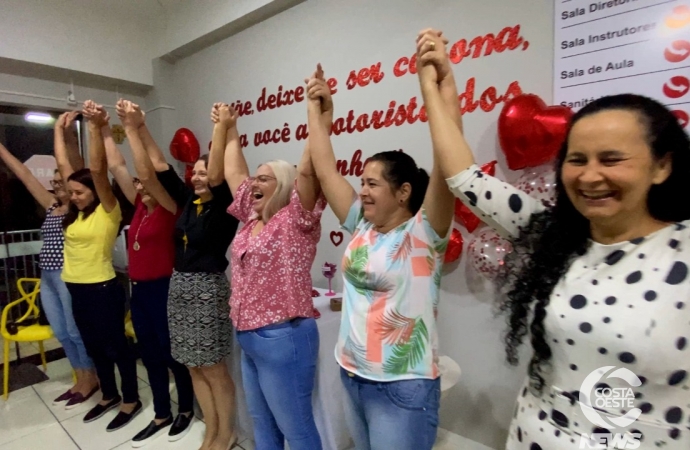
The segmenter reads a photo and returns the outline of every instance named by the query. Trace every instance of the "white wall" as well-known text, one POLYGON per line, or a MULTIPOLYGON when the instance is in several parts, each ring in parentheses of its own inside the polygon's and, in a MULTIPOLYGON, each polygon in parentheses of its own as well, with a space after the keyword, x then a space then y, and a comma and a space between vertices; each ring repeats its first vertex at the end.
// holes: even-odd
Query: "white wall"
POLYGON ((147 15, 136 14, 129 10, 123 11, 118 2, 102 3, 96 8, 92 0, 3 0, 0 5, 0 57, 41 64, 143 85, 152 85, 153 80, 151 60, 156 56, 156 36, 162 33, 162 23, 147 15))
MULTIPOLYGON (((281 84, 285 90, 300 86, 318 61, 324 65, 327 77, 337 77, 338 91, 334 98, 337 119, 352 109, 358 114, 386 108, 391 100, 406 104, 413 95, 421 105, 417 78, 411 74, 397 79, 392 68, 400 57, 413 55, 415 36, 420 29, 431 26, 442 29, 452 42, 500 32, 504 27, 520 25, 522 37, 529 42, 529 46, 476 59, 467 58, 453 68, 462 93, 469 78, 476 77, 475 101, 492 85, 501 96, 512 82, 517 81, 523 91, 537 94, 550 103, 552 90, 553 6, 551 0, 439 0, 435 1, 395 0, 364 1, 310 0, 271 19, 176 63, 166 82, 175 87, 175 127, 184 126, 194 130, 204 149, 211 137, 210 108, 214 101, 252 101, 256 113, 240 118, 240 133, 247 133, 251 145, 244 150, 251 167, 274 157, 297 163, 304 142, 294 140, 297 126, 306 122, 306 105, 302 103, 258 113, 255 103, 265 86, 269 93, 275 93, 281 84), (346 84, 349 72, 381 62, 385 77, 380 83, 348 90, 346 84), (282 127, 287 122, 291 130, 291 142, 253 147, 254 132, 282 127)), ((477 441, 498 449, 503 447, 518 388, 524 376, 525 368, 513 369, 505 365, 501 340, 504 319, 493 319, 489 295, 482 280, 466 269, 464 261, 445 275, 439 321, 442 352, 456 360, 464 371, 461 381, 442 406, 442 426, 477 441)), ((402 148, 426 168, 431 168, 430 140, 425 123, 333 136, 336 158, 349 160, 355 150, 361 149, 365 158, 379 151, 402 148)), ((499 159, 499 176, 514 180, 519 174, 509 172, 497 147, 496 122, 501 107, 500 103, 492 112, 483 112, 480 108, 464 117, 468 139, 480 163, 499 159)), ((338 230, 337 222, 330 209, 324 216, 322 238, 312 274, 316 285, 326 286, 319 269, 323 262, 339 262, 346 244, 334 248, 329 239, 330 232, 338 230)), ((357 177, 349 177, 354 186, 360 186, 357 177)))

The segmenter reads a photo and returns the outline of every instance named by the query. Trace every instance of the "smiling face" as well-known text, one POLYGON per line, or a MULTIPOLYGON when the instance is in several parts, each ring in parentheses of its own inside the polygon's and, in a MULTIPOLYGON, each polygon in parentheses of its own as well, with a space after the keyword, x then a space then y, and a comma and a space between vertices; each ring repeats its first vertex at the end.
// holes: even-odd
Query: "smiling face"
POLYGON ((70 195, 64 183, 64 181, 60 173, 57 170, 54 174, 53 179, 50 183, 54 191, 55 195, 62 205, 67 205, 70 200, 70 195))
POLYGON ((277 186, 277 182, 275 174, 271 167, 263 163, 257 170, 251 185, 251 192, 254 200, 252 205, 254 210, 258 215, 262 214, 266 205, 276 191, 277 186))
POLYGON ((410 191, 410 187, 409 183, 404 183, 400 189, 394 190, 392 185, 383 177, 385 167, 384 163, 377 161, 372 161, 365 166, 361 182, 361 189, 359 195, 362 202, 364 218, 375 225, 383 225, 394 214, 401 208, 407 208, 406 203, 409 198, 410 191))
POLYGON ((577 210, 593 224, 612 225, 651 218, 647 206, 647 196, 652 185, 663 183, 670 173, 670 163, 654 160, 647 136, 647 129, 637 113, 624 110, 609 110, 590 115, 581 119, 573 126, 568 139, 568 149, 562 168, 562 182, 569 198, 577 210))
POLYGON ((142 203, 146 204, 157 203, 154 198, 150 195, 141 182, 138 178, 133 178, 132 181, 136 191, 139 196, 140 196, 142 203))
POLYGON ((82 211, 87 207, 94 201, 95 197, 93 191, 83 184, 73 180, 69 180, 68 183, 68 188, 70 196, 70 201, 76 206, 78 210, 82 211))
POLYGON ((209 195, 210 193, 207 174, 207 169, 206 164, 204 160, 199 160, 194 164, 191 180, 193 187, 195 195, 202 197, 202 196, 209 195))

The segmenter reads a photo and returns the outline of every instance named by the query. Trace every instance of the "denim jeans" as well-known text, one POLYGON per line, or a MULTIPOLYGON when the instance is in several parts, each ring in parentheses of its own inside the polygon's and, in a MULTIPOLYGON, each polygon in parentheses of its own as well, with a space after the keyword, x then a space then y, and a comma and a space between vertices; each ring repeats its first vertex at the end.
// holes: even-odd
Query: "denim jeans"
POLYGON ((417 379, 388 382, 378 382, 365 379, 341 369, 341 379, 345 388, 347 401, 345 414, 348 427, 355 443, 355 450, 431 450, 435 442, 439 418, 440 396, 440 379, 417 379))
POLYGON ((286 439, 291 450, 322 450, 321 440, 313 417, 312 398, 319 347, 319 332, 314 318, 298 318, 288 322, 272 325, 249 331, 237 331, 237 337, 242 350, 242 376, 249 412, 253 419, 256 450, 283 450, 286 439))
POLYGON ((136 281, 132 283, 132 291, 131 304, 132 320, 143 362, 147 370, 148 377, 153 396, 155 419, 165 419, 171 416, 171 409, 169 387, 169 367, 172 372, 176 383, 180 414, 193 411, 193 400, 194 396, 191 378, 188 368, 173 359, 171 354, 170 335, 168 326, 167 305, 170 278, 162 278, 157 280, 147 281, 136 281))
POLYGON ((69 292, 65 284, 61 279, 61 270, 50 270, 42 269, 41 274, 41 286, 40 290, 41 304, 55 336, 61 344, 68 359, 73 369, 91 369, 95 366, 88 355, 75 321, 72 309, 72 300, 69 292))

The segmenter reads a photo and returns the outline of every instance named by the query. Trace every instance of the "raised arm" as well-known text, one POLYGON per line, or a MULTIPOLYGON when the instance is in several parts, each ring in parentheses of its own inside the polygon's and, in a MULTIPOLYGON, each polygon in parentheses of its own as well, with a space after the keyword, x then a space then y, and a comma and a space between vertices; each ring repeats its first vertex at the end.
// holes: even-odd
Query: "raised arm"
MULTIPOLYGON (((117 109, 117 113, 123 125, 132 150, 136 173, 145 190, 162 206, 167 210, 174 214, 178 211, 177 204, 163 186, 156 175, 156 169, 145 146, 140 132, 145 128, 144 123, 144 117, 143 113, 138 106, 129 101, 118 101, 117 109)), ((167 163, 161 172, 168 169, 167 163)), ((154 142, 155 151, 160 152, 154 142)))
POLYGON ((241 147, 239 134, 237 128, 237 121, 238 115, 236 111, 226 104, 220 103, 215 103, 212 109, 211 119, 214 124, 213 134, 211 146, 211 152, 218 151, 224 151, 224 176, 234 197, 238 188, 249 176, 249 169, 241 147))
MULTIPOLYGON (((484 222, 505 237, 518 236, 521 227, 528 223, 532 214, 543 210, 544 206, 535 199, 507 183, 496 178, 485 175, 475 163, 472 152, 464 138, 462 131, 462 124, 457 119, 457 105, 451 103, 446 85, 446 95, 444 96, 444 83, 451 72, 443 42, 439 41, 440 35, 432 30, 424 30, 418 40, 418 72, 430 129, 434 154, 434 167, 445 181, 452 194, 457 197, 484 222)), ((429 190, 433 184, 440 193, 441 187, 438 182, 430 181, 429 190)), ((430 200, 428 191, 425 203, 430 200)), ((452 212, 452 206, 447 209, 452 212)))
MULTIPOLYGON (((449 59, 445 49, 446 40, 442 37, 441 33, 434 30, 424 30, 417 39, 417 49, 418 61, 426 55, 426 60, 418 66, 418 75, 421 83, 435 83, 440 91, 444 91, 442 96, 448 115, 453 119, 458 130, 462 130, 462 125, 456 88, 455 88, 449 59), (441 84, 445 85, 441 89, 441 84)), ((430 224, 439 236, 446 236, 452 222, 454 209, 454 195, 449 189, 442 172, 441 162, 435 152, 433 166, 427 190, 423 204, 430 224)))
POLYGON ((450 73, 450 67, 447 63, 447 56, 445 52, 445 45, 434 44, 435 50, 432 51, 430 44, 436 31, 425 30, 420 35, 418 42, 421 52, 418 60, 420 65, 428 71, 418 71, 420 78, 420 84, 428 118, 434 152, 434 158, 441 170, 443 178, 449 178, 461 172, 474 164, 474 156, 462 133, 462 123, 458 121, 459 109, 451 111, 439 88, 439 79, 444 85, 444 92, 448 93, 447 85, 450 81, 444 80, 450 73))
POLYGON ((71 174, 76 170, 73 166, 69 156, 69 152, 65 140, 65 125, 67 118, 70 113, 62 113, 59 117, 54 126, 54 154, 56 161, 58 170, 60 173, 65 183, 71 174))
POLYGON ((81 120, 81 113, 77 111, 73 111, 67 114, 63 128, 64 128, 64 141, 66 146, 67 156, 74 171, 83 169, 85 165, 79 149, 78 136, 76 129, 77 120, 81 120))
POLYGON ((105 149, 108 169, 121 189, 127 199, 131 204, 135 204, 136 195, 136 191, 133 184, 131 175, 128 170, 125 160, 118 148, 114 140, 109 126, 105 126, 101 128, 105 149))
MULTIPOLYGON (((310 211, 314 208, 321 192, 321 185, 318 179, 312 160, 309 138, 307 138, 301 159, 297 167, 297 189, 303 208, 310 211)), ((332 100, 321 98, 322 110, 321 120, 328 130, 332 128, 333 114, 332 100)), ((320 65, 312 77, 325 81, 324 73, 320 65)))
POLYGON ((84 116, 88 118, 89 143, 89 166, 97 194, 103 207, 108 214, 117 206, 117 201, 108 178, 108 173, 103 136, 101 130, 103 127, 108 125, 108 115, 102 106, 94 104, 91 100, 84 103, 84 116))
MULTIPOLYGON (((210 188, 220 185, 225 179, 224 169, 225 161, 225 147, 227 135, 227 130, 222 124, 219 128, 216 123, 214 125, 212 143, 209 155, 207 170, 207 175, 210 188)), ((216 105, 220 106, 220 104, 214 104, 213 108, 217 107, 216 105)), ((235 194, 232 190, 231 193, 235 194)))
POLYGON ((13 155, 9 151, 6 147, 0 143, 0 158, 25 186, 37 202, 46 210, 56 202, 56 198, 34 177, 29 168, 22 163, 13 155))
POLYGON ((163 172, 168 170, 168 164, 164 155, 160 148, 156 143, 149 131, 145 122, 145 116, 137 104, 133 104, 134 107, 141 112, 143 122, 138 129, 140 138, 145 148, 149 158, 156 172, 163 172))
POLYGON ((307 106, 308 110, 309 148, 314 169, 329 205, 334 212, 341 224, 346 220, 348 213, 357 194, 352 186, 338 171, 336 165, 336 160, 330 138, 330 128, 322 115, 330 114, 332 118, 333 105, 329 87, 324 80, 315 76, 310 79, 307 86, 308 96, 307 106))

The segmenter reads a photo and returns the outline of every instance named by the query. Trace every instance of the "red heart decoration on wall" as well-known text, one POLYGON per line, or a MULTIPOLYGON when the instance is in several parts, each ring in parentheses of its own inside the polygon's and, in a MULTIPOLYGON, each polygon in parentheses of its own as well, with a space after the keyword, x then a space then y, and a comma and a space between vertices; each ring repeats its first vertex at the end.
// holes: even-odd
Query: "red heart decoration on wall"
POLYGON ((542 165, 552 160, 557 154, 566 136, 568 124, 573 114, 572 109, 561 106, 547 106, 541 98, 532 94, 524 94, 514 98, 507 102, 501 112, 498 122, 498 134, 501 147, 506 157, 507 164, 511 170, 518 170, 542 165))
POLYGON ((342 242, 344 237, 342 232, 331 231, 330 234, 330 239, 334 246, 338 247, 342 242))

